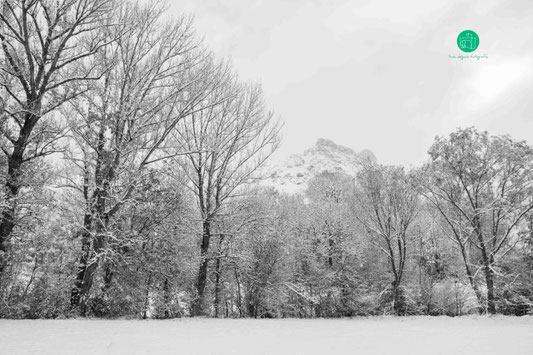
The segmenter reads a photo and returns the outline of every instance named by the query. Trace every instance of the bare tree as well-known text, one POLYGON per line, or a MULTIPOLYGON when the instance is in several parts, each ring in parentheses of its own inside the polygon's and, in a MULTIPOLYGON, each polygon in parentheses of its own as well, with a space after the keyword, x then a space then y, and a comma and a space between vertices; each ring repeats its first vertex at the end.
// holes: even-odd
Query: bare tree
POLYGON ((533 207, 533 149, 524 142, 515 141, 506 136, 489 136, 487 132, 479 132, 472 127, 452 133, 449 138, 437 138, 430 150, 431 161, 424 168, 422 181, 423 193, 438 210, 449 227, 462 256, 467 276, 482 306, 486 300, 486 310, 492 314, 496 313, 495 277, 499 260, 514 248, 519 239, 516 232, 533 207), (478 271, 483 271, 487 292, 484 300, 476 282, 478 271))
POLYGON ((381 166, 377 165, 364 165, 357 177, 358 187, 355 195, 357 201, 355 215, 369 235, 373 244, 387 257, 394 279, 391 284, 394 311, 399 315, 405 314, 405 306, 400 286, 404 274, 408 251, 407 247, 410 236, 410 227, 418 212, 418 194, 411 184, 409 175, 404 172, 403 168, 381 166))
POLYGON ((208 107, 193 114, 179 125, 175 131, 177 143, 181 151, 192 152, 186 156, 177 160, 188 176, 189 186, 198 199, 202 233, 200 248, 201 260, 196 284, 197 296, 194 306, 193 312, 196 316, 204 313, 204 296, 208 275, 209 263, 211 259, 209 252, 211 239, 216 233, 217 224, 222 216, 222 212, 227 203, 242 193, 242 188, 254 179, 254 175, 279 145, 279 123, 273 119, 273 114, 266 110, 260 85, 239 84, 228 66, 221 64, 221 76, 225 84, 213 92, 204 104, 208 107))
MULTIPOLYGON (((0 65, 0 85, 5 96, 0 133, 4 139, 1 148, 8 159, 7 177, 4 186, 7 205, 2 209, 0 224, 0 252, 6 252, 8 240, 15 226, 16 204, 15 200, 23 184, 22 177, 23 163, 55 152, 54 143, 57 139, 57 132, 50 131, 46 126, 39 128, 46 115, 86 90, 86 81, 95 78, 95 65, 91 58, 107 44, 105 36, 101 36, 101 29, 110 23, 105 19, 114 1, 108 0, 3 0, 0 4, 0 40, 1 44, 0 65)), ((2 263, 0 259, 0 278, 2 273, 2 263)))
MULTIPOLYGON (((98 59, 105 70, 101 79, 93 84, 90 92, 81 95, 74 106, 77 116, 73 126, 80 153, 72 158, 84 176, 83 184, 77 188, 82 192, 85 205, 85 214, 80 233, 82 240, 82 253, 71 301, 72 305, 80 305, 83 315, 96 270, 102 258, 109 252, 108 242, 113 233, 113 218, 124 206, 132 201, 138 181, 148 167, 168 157, 165 145, 170 134, 181 120, 206 107, 201 105, 211 91, 218 86, 215 73, 217 69, 209 56, 200 46, 194 35, 191 18, 181 17, 170 22, 163 22, 163 8, 155 2, 145 6, 129 4, 117 10, 117 22, 127 24, 113 42, 100 53, 98 59)), ((105 279, 106 283, 110 283, 112 272, 108 264, 105 279)))

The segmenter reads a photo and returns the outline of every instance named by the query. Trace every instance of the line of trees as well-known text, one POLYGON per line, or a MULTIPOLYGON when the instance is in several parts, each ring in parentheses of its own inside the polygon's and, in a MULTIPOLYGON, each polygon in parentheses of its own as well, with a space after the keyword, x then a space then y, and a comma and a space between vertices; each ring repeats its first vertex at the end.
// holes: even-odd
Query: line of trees
POLYGON ((267 108, 260 85, 242 82, 230 64, 213 56, 195 33, 190 16, 167 19, 164 7, 158 1, 143 5, 123 0, 2 0, 0 8, 0 218, 0 317, 34 318, 77 315, 106 317, 131 316, 166 318, 185 316, 246 317, 332 317, 377 314, 438 314, 459 315, 474 312, 525 314, 533 310, 533 150, 524 142, 465 128, 434 141, 427 164, 411 170, 362 162, 357 177, 325 172, 312 179, 303 195, 285 195, 256 183, 264 172, 263 165, 280 144, 280 125, 267 108))

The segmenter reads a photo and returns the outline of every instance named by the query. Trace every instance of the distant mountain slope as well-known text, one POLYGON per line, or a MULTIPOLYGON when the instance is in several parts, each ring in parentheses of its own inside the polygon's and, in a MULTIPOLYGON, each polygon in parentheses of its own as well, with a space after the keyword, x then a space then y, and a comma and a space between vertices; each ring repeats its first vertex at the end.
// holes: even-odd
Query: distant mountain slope
POLYGON ((275 187, 277 190, 288 193, 296 193, 303 192, 307 187, 308 181, 313 177, 325 171, 334 173, 338 171, 351 176, 355 176, 359 168, 360 163, 365 161, 376 162, 376 158, 372 152, 368 150, 364 150, 358 153, 352 149, 344 146, 339 145, 328 139, 319 138, 314 147, 308 149, 302 154, 291 155, 285 160, 278 164, 269 166, 264 170, 268 173, 268 177, 264 183, 265 185, 275 187))

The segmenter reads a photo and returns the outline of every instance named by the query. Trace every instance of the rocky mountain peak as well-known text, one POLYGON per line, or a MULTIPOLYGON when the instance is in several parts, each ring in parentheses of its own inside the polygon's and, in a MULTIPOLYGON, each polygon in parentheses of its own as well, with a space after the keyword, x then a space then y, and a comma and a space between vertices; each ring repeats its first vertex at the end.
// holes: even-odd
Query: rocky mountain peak
POLYGON ((323 172, 342 173, 352 176, 356 175, 361 163, 365 161, 376 162, 374 154, 369 150, 364 150, 358 153, 352 149, 338 144, 329 139, 319 138, 314 146, 304 151, 303 154, 294 154, 277 164, 271 166, 267 169, 268 173, 268 177, 265 184, 274 187, 282 192, 293 193, 303 192, 307 187, 308 181, 315 176, 323 172))
POLYGON ((314 147, 313 147, 307 150, 310 151, 316 150, 327 151, 329 150, 334 151, 338 151, 342 152, 346 154, 351 154, 355 155, 357 153, 352 149, 344 146, 338 145, 332 141, 333 140, 323 138, 319 138, 316 143, 314 147))

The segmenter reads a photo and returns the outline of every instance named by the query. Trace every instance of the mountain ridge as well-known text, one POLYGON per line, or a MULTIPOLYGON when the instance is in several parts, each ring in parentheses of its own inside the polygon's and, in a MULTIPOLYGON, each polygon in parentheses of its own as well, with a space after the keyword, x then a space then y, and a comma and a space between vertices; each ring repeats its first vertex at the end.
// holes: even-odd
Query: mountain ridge
POLYGON ((337 144, 330 139, 324 138, 319 138, 314 146, 305 150, 302 154, 293 154, 276 164, 268 166, 265 170, 268 176, 264 181, 264 185, 273 187, 278 191, 291 194, 304 192, 312 178, 323 172, 338 173, 343 173, 349 176, 355 176, 361 164, 366 161, 374 164, 378 161, 372 151, 365 149, 357 152, 352 148, 337 144))

